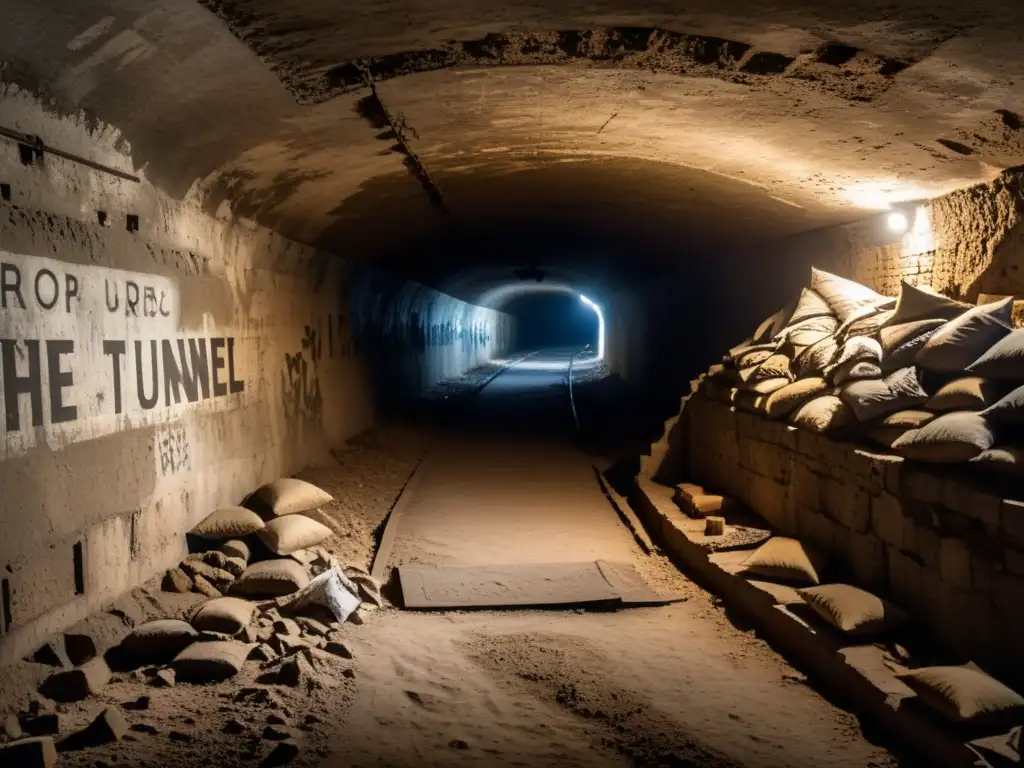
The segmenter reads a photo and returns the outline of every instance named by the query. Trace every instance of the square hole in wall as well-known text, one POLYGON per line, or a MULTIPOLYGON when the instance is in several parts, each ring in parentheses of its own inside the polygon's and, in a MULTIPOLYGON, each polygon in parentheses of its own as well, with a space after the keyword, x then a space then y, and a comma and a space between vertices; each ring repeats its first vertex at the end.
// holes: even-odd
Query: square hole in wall
POLYGON ((127 214, 126 221, 126 225, 127 231, 132 232, 137 232, 139 229, 139 219, 138 215, 132 214, 127 214))
POLYGON ((12 190, 11 189, 11 185, 6 183, 0 183, 0 199, 9 202, 11 199, 12 190))
POLYGON ((36 161, 38 152, 36 148, 28 144, 18 143, 20 160, 23 165, 33 165, 36 161))
POLYGON ((13 621, 11 614, 11 596, 9 579, 5 578, 0 582, 0 615, 2 615, 2 629, 5 634, 10 631, 13 621))
POLYGON ((97 210, 97 221, 100 226, 108 226, 108 216, 107 212, 102 210, 97 210))
POLYGON ((75 588, 75 595, 81 595, 85 594, 85 583, 84 560, 83 545, 80 540, 73 545, 73 561, 75 588))

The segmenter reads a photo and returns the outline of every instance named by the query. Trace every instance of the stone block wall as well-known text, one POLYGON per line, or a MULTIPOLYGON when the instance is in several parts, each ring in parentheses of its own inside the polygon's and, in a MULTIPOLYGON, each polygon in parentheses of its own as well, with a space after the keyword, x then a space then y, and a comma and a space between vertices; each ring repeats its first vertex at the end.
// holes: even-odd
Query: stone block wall
POLYGON ((738 498, 783 533, 814 544, 830 555, 830 570, 825 581, 846 581, 888 597, 914 615, 950 653, 963 661, 972 660, 1019 685, 1024 683, 1024 661, 1019 652, 1022 631, 1021 608, 1024 603, 1024 489, 1001 486, 992 480, 945 467, 924 466, 742 412, 709 399, 699 390, 686 403, 679 426, 683 443, 682 478, 738 498))

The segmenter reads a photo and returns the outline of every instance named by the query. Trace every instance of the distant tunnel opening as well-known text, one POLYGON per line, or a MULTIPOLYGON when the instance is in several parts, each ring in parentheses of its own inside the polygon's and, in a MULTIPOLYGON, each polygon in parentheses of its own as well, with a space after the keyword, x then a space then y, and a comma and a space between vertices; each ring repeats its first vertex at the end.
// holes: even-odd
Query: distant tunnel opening
POLYGON ((562 293, 550 293, 525 294, 512 300, 504 311, 516 318, 518 329, 518 345, 520 350, 537 350, 559 348, 581 350, 587 347, 596 354, 600 341, 600 325, 597 314, 576 295, 568 292, 562 293))

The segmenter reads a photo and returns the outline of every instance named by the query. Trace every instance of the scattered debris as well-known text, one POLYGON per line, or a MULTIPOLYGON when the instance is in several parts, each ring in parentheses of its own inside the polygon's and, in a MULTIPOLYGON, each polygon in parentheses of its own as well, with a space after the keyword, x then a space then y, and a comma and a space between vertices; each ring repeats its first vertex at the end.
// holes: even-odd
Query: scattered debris
POLYGON ((156 672, 152 679, 152 685, 159 687, 173 687, 176 683, 176 672, 172 669, 161 669, 156 672))
POLYGON ((345 659, 351 659, 354 657, 351 649, 347 643, 343 641, 332 640, 327 642, 324 650, 330 653, 345 659))
POLYGON ((98 652, 96 644, 92 636, 79 632, 64 634, 64 645, 67 656, 73 666, 80 666, 96 658, 98 652))
POLYGON ((55 673, 45 680, 40 689, 43 694, 51 699, 63 702, 78 701, 98 692, 110 681, 111 671, 105 660, 101 658, 97 658, 80 667, 55 673))
POLYGON ((180 568, 176 567, 167 571, 162 582, 162 588, 164 591, 178 593, 187 593, 192 591, 194 584, 192 578, 180 568))
POLYGON ((47 736, 19 740, 0 747, 0 765, 8 766, 17 766, 21 768, 51 768, 57 764, 57 750, 52 738, 47 736))
POLYGON ((260 764, 260 768, 274 768, 285 764, 295 759, 298 755, 300 750, 298 746, 294 741, 280 741, 260 764))
POLYGON ((30 660, 36 663, 63 668, 70 668, 74 666, 69 659, 64 646, 63 636, 57 636, 46 643, 36 650, 33 654, 30 660))
POLYGON ((36 715, 23 715, 19 722, 20 728, 27 736, 34 736, 55 735, 60 732, 60 716, 55 713, 44 713, 36 715))

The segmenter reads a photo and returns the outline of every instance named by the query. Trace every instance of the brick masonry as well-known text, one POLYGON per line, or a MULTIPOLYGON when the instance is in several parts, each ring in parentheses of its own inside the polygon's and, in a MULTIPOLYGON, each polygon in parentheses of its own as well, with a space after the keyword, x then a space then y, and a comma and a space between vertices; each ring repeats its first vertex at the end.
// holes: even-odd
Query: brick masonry
POLYGON ((699 391, 687 401, 679 427, 667 443, 678 445, 684 478, 740 499, 781 532, 816 545, 830 556, 828 580, 852 583, 887 597, 913 614, 956 658, 973 660, 1020 685, 1024 683, 1024 663, 1019 654, 1019 632, 1024 594, 1024 500, 1003 498, 988 481, 957 474, 954 469, 919 466, 893 456, 877 454, 734 409, 704 397, 699 391))

